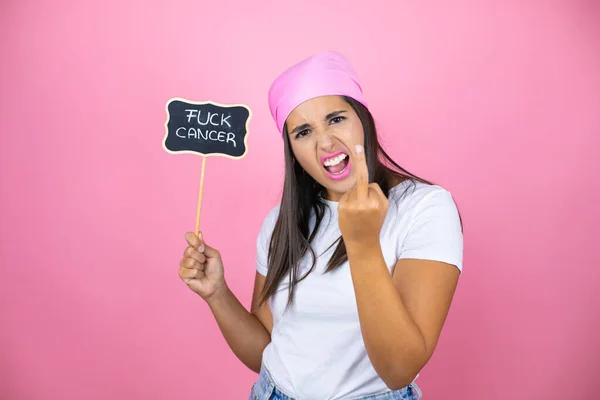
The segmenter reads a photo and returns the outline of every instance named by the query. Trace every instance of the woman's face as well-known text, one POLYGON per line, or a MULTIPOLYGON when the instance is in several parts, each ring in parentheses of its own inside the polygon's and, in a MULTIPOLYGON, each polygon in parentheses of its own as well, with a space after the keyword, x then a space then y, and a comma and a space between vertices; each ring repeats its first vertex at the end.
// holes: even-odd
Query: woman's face
POLYGON ((355 185, 356 179, 352 166, 356 144, 364 145, 364 132, 360 119, 351 106, 338 96, 323 96, 306 101, 295 108, 286 120, 287 129, 292 151, 297 161, 305 171, 326 188, 328 200, 339 201, 343 194, 355 185))

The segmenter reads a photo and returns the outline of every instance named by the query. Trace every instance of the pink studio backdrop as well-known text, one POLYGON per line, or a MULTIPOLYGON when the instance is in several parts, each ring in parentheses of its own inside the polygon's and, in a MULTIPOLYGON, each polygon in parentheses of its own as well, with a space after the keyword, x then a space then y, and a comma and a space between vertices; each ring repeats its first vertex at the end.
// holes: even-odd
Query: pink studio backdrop
POLYGON ((246 399, 256 375, 243 366, 228 348, 204 302, 184 286, 177 276, 186 231, 194 231, 201 159, 194 155, 169 155, 162 149, 166 102, 173 97, 247 104, 252 110, 247 156, 241 160, 208 158, 201 225, 207 241, 223 253, 229 286, 248 307, 254 274, 255 240, 263 216, 276 203, 282 179, 282 145, 267 109, 267 91, 272 79, 287 66, 319 50, 334 49, 346 54, 359 73, 388 151, 408 170, 449 188, 455 197, 465 223, 464 273, 437 350, 418 380, 426 399, 598 399, 600 304, 597 295, 600 282, 598 153, 600 149, 600 7, 598 2, 444 2, 320 1, 286 2, 262 1, 208 1, 63 2, 10 1, 0 5, 0 123, 2 139, 0 150, 0 302, 0 399, 246 399))

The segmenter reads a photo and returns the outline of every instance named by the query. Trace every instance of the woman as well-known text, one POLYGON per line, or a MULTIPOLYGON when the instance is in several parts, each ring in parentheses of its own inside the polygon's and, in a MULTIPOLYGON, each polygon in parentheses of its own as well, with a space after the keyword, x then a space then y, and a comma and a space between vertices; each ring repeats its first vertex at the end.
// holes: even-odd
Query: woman
POLYGON ((257 267, 251 311, 247 311, 229 289, 224 279, 223 266, 219 252, 204 241, 202 235, 186 234, 187 246, 178 274, 187 285, 207 302, 228 344, 239 359, 259 375, 249 399, 372 399, 421 399, 421 390, 414 381, 432 355, 447 315, 462 267, 463 236, 459 214, 449 191, 414 176, 393 162, 379 145, 375 126, 353 68, 344 57, 335 52, 321 52, 296 64, 277 77, 269 92, 270 110, 285 144, 285 180, 281 202, 265 216, 257 241, 257 267))

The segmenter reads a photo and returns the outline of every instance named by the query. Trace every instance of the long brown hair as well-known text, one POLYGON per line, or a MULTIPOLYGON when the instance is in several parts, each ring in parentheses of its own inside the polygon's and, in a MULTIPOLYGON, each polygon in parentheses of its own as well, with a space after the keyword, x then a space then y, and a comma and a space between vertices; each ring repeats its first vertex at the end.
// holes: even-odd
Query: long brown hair
MULTIPOLYGON (((304 279, 315 267, 316 257, 311 245, 323 218, 326 204, 319 193, 325 188, 312 178, 295 160, 290 144, 286 126, 283 133, 285 157, 285 175, 279 213, 270 242, 268 260, 268 271, 260 302, 260 305, 273 294, 283 279, 287 276, 289 284, 288 308, 292 303, 296 284, 304 279), (303 276, 299 277, 298 267, 301 259, 305 256, 306 252, 310 252, 313 260, 310 270, 303 276), (310 213, 314 213, 316 218, 313 230, 309 232, 310 213)), ((392 183, 407 180, 433 184, 412 174, 393 161, 380 145, 374 120, 368 109, 360 103, 349 97, 341 96, 353 108, 361 121, 364 132, 364 146, 370 182, 376 182, 381 188, 387 198, 392 183)), ((342 265, 347 259, 346 249, 341 235, 332 245, 338 244, 325 270, 328 272, 342 265)))

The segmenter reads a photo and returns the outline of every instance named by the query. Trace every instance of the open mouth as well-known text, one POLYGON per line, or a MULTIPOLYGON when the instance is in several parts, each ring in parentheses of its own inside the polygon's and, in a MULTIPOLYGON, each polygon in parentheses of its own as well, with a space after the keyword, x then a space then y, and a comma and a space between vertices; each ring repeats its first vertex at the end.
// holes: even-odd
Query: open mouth
POLYGON ((335 179, 341 179, 348 175, 350 168, 349 156, 344 152, 339 152, 335 154, 324 159, 323 165, 328 174, 330 178, 335 179))

